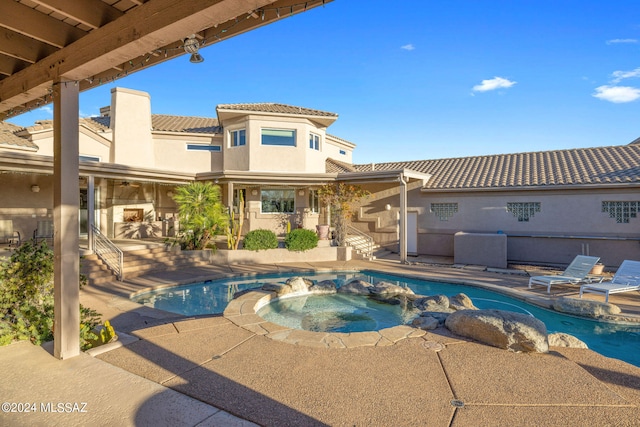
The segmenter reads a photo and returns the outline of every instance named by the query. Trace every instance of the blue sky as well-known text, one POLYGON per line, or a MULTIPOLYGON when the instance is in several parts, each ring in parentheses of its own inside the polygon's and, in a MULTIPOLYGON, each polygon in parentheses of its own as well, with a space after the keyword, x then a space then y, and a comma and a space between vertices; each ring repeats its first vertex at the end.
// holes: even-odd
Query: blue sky
MULTIPOLYGON (((150 92, 153 113, 215 117, 215 105, 225 103, 275 102, 335 112, 340 116, 327 132, 355 143, 354 163, 363 163, 455 157, 627 144, 640 136, 640 2, 636 0, 492 0, 405 0, 397 2, 337 0, 312 10, 202 49, 203 64, 191 64, 186 55, 80 94, 80 107, 82 116, 98 115, 99 108, 110 103, 110 90, 117 86, 150 92)), ((24 126, 52 117, 50 106, 8 120, 24 126)))

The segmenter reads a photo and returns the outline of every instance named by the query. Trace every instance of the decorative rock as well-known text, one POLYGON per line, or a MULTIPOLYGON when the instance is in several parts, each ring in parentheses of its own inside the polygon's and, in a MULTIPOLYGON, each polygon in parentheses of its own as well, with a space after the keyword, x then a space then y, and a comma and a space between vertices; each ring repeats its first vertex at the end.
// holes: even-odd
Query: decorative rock
POLYGON ((561 312, 582 316, 594 318, 600 318, 621 313, 620 307, 610 303, 590 300, 561 297, 554 302, 553 306, 554 310, 561 312))
POLYGON ((436 312, 424 311, 419 315, 422 317, 430 317, 434 318, 438 321, 440 325, 444 325, 447 318, 450 314, 451 313, 440 312, 436 312))
POLYGON ((313 282, 307 279, 300 277, 292 277, 285 282, 287 286, 291 287, 292 292, 308 292, 309 287, 313 286, 313 282))
POLYGON ((461 310, 449 315, 445 323, 446 327, 455 334, 474 339, 492 346, 516 352, 532 352, 547 353, 549 347, 546 327, 543 322, 531 316, 524 314, 498 310, 461 310))
POLYGON ((376 295, 388 296, 392 296, 410 294, 415 294, 410 288, 406 287, 402 287, 388 282, 380 281, 370 288, 370 293, 376 295))
POLYGON ((434 295, 436 296, 431 296, 419 298, 414 301, 414 306, 419 309, 424 311, 439 312, 453 312, 449 307, 450 303, 448 297, 444 295, 434 295))
POLYGON ((417 328, 425 330, 432 330, 437 328, 440 326, 440 322, 434 317, 429 316, 427 317, 419 317, 413 320, 412 325, 417 328))
POLYGON ((320 295, 332 294, 336 293, 336 283, 332 280, 326 280, 316 283, 309 287, 309 291, 313 294, 320 295))
POLYGON ((340 293, 345 293, 361 295, 370 295, 370 289, 373 285, 371 283, 358 279, 354 279, 339 288, 337 292, 340 293))
POLYGON ((571 335, 564 333, 554 333, 548 335, 549 346, 556 347, 580 348, 587 349, 588 347, 586 343, 575 337, 571 335))
POLYGON ((291 287, 284 284, 276 283, 267 283, 263 285, 261 289, 267 291, 271 292, 275 292, 278 297, 292 292, 291 287))
POLYGON ((449 307, 455 310, 478 310, 478 308, 474 306, 472 300, 468 296, 463 293, 461 293, 454 296, 449 299, 449 307))

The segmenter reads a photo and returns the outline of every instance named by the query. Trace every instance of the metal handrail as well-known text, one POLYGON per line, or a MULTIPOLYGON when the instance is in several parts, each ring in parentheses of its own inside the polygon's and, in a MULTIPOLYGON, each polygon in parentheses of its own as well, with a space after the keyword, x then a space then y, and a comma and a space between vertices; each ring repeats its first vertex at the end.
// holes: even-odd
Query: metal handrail
POLYGON ((354 247, 362 252, 366 257, 372 257, 375 244, 374 240, 372 237, 365 233, 350 225, 347 225, 347 235, 352 234, 365 239, 366 243, 355 246, 354 247))
POLYGON ((94 235, 92 247, 92 251, 113 271, 119 281, 123 281, 123 251, 119 248, 111 241, 107 237, 103 235, 97 227, 92 226, 92 230, 94 235))

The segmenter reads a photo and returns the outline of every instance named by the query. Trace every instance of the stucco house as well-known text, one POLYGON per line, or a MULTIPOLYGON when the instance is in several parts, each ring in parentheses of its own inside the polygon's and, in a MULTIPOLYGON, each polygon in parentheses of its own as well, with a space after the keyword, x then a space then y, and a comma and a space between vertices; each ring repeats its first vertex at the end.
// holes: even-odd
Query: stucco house
MULTIPOLYGON (((114 87, 110 106, 102 109, 100 116, 80 119, 80 165, 81 233, 86 233, 90 220, 109 238, 139 238, 171 235, 175 230, 176 205, 171 197, 176 186, 196 180, 213 182, 221 186, 224 204, 237 211, 240 191, 245 202, 244 232, 265 227, 283 234, 287 224, 311 229, 329 222, 328 210, 318 200, 317 189, 328 182, 347 182, 361 185, 372 193, 360 206, 352 229, 371 238, 382 249, 398 251, 403 259, 414 254, 453 256, 461 252, 466 234, 478 237, 478 251, 492 251, 496 243, 506 261, 538 263, 567 263, 579 252, 600 256, 606 265, 617 266, 624 259, 640 259, 640 139, 626 145, 579 149, 359 165, 352 162, 355 144, 326 132, 339 116, 309 108, 270 103, 250 104, 221 104, 216 107, 217 117, 184 117, 152 114, 149 93, 114 87)), ((0 220, 11 220, 14 230, 27 239, 39 225, 52 218, 53 122, 43 121, 26 128, 0 122, 0 220)))

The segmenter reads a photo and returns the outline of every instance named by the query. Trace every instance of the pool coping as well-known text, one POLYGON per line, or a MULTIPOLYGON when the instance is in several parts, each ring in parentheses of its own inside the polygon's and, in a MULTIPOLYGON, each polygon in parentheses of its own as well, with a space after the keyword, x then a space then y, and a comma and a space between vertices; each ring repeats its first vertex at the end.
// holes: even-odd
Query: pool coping
POLYGON ((275 292, 267 291, 260 289, 254 289, 247 292, 230 301, 223 313, 223 317, 240 327, 250 332, 261 335, 273 340, 300 346, 322 348, 345 348, 368 347, 380 347, 393 345, 399 341, 406 339, 423 337, 427 332, 407 325, 400 325, 375 331, 343 333, 335 332, 315 332, 291 328, 270 322, 266 320, 257 314, 258 310, 277 298, 275 292))

